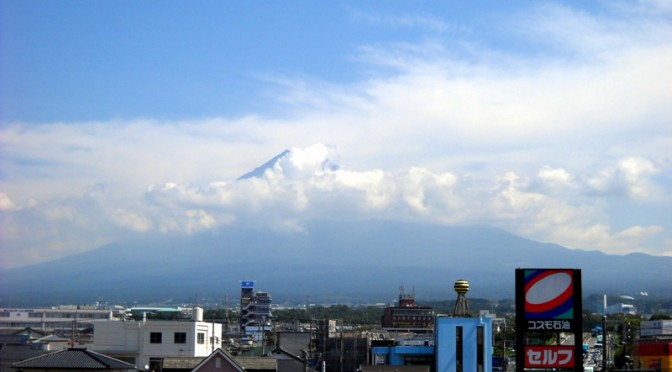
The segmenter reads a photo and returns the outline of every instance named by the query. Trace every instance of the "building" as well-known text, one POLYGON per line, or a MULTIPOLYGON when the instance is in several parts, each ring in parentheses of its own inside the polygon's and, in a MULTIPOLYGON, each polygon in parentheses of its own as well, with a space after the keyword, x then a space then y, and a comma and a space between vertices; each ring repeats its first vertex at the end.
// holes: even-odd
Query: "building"
POLYGON ((263 334, 270 331, 272 329, 271 325, 272 315, 271 309, 272 299, 268 293, 260 291, 254 294, 254 281, 243 281, 241 287, 240 320, 240 327, 241 333, 249 335, 253 337, 257 342, 263 340, 263 334))
POLYGON ((455 372, 459 371, 468 372, 492 371, 492 318, 437 317, 435 329, 436 345, 436 371, 449 372, 455 372))
POLYGON ((194 372, 207 372, 212 371, 235 372, 244 372, 245 370, 243 366, 239 363, 227 352, 221 349, 216 349, 206 358, 193 369, 194 372))
POLYGON ((630 304, 622 303, 616 303, 616 304, 609 306, 605 309, 605 313, 610 315, 619 314, 634 315, 637 313, 637 309, 634 305, 630 304))
POLYGON ((113 319, 114 315, 112 310, 100 309, 95 306, 61 306, 47 309, 35 308, 0 308, 0 329, 13 329, 17 330, 29 328, 45 331, 70 330, 75 329, 80 331, 86 328, 91 328, 93 321, 104 319, 106 320, 113 319))
POLYGON ((654 370, 662 372, 672 372, 672 340, 652 339, 641 339, 634 342, 633 347, 633 357, 634 367, 638 369, 650 370, 654 370))
POLYGON ((206 358, 193 369, 193 372, 277 372, 278 370, 276 360, 271 358, 235 358, 225 350, 217 349, 206 358))
POLYGON ((37 344, 35 343, 49 335, 46 332, 27 328, 26 329, 17 331, 13 330, 5 330, 0 336, 0 372, 8 372, 13 371, 11 368, 12 364, 44 354, 50 350, 51 345, 42 343, 37 344))
POLYGON ((640 337, 634 340, 633 347, 633 360, 635 368, 648 369, 654 369, 663 372, 672 372, 672 320, 656 320, 654 321, 644 321, 640 323, 640 337))
POLYGON ((384 313, 381 320, 381 324, 383 328, 389 330, 396 329, 400 329, 418 331, 431 331, 434 324, 434 318, 435 314, 433 308, 429 307, 423 307, 417 306, 414 294, 406 294, 402 285, 400 292, 398 305, 394 307, 388 307, 384 309, 384 313))
POLYGON ((435 363, 435 348, 432 341, 432 345, 418 345, 396 344, 392 346, 379 346, 371 348, 371 364, 377 366, 407 366, 418 365, 433 366, 435 363))
POLYGON ((640 323, 640 338, 668 338, 672 340, 672 320, 657 320, 653 321, 644 321, 640 323))
POLYGON ((458 280, 454 287, 459 296, 453 316, 436 316, 434 323, 434 333, 432 341, 421 335, 411 339, 407 342, 396 341, 390 345, 382 345, 371 348, 371 363, 375 366, 417 366, 422 365, 429 366, 430 371, 453 372, 475 372, 492 371, 492 317, 484 316, 473 319, 469 313, 466 295, 470 285, 464 280, 458 280))
POLYGON ((427 365, 431 366, 431 370, 453 372, 460 371, 469 372, 492 371, 492 317, 471 318, 440 316, 436 318, 434 337, 430 340, 423 340, 422 337, 408 340, 411 342, 397 341, 392 345, 371 347, 371 364, 379 366, 398 366, 427 365))
POLYGON ((280 372, 306 372, 307 368, 307 360, 303 359, 300 357, 285 350, 280 347, 277 347, 270 353, 269 358, 275 359, 277 364, 277 370, 280 372))
POLYGON ((137 370, 136 366, 114 358, 83 348, 70 348, 39 356, 15 363, 11 367, 17 370, 22 371, 46 372, 51 371, 86 371, 93 370, 116 371, 120 372, 124 371, 137 370))
POLYGON ((205 357, 222 346, 222 324, 205 322, 202 320, 203 310, 195 307, 192 320, 180 321, 147 320, 139 321, 129 321, 111 320, 94 322, 94 339, 92 349, 105 354, 151 370, 162 370, 164 358, 173 357, 205 357))

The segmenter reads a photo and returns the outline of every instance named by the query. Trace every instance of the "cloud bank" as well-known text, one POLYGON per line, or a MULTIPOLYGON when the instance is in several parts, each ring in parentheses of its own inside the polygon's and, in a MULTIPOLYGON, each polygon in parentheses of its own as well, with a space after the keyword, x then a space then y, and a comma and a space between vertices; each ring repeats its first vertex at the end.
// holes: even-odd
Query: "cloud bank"
POLYGON ((672 256, 671 206, 672 90, 672 28, 669 10, 648 4, 611 9, 608 15, 591 14, 557 4, 546 4, 498 21, 502 37, 515 41, 504 49, 491 40, 445 39, 441 20, 412 15, 396 21, 381 15, 356 15, 372 24, 431 28, 433 34, 415 43, 372 43, 359 46, 352 61, 368 73, 358 81, 343 84, 285 75, 263 76, 269 101, 284 108, 280 114, 254 113, 240 117, 219 117, 178 121, 139 119, 73 123, 8 123, 0 127, 0 221, 3 267, 15 267, 88 250, 110 241, 137 234, 194 234, 248 223, 301 234, 303 221, 313 218, 386 218, 444 224, 490 224, 532 239, 618 254, 638 252, 672 256), (287 148, 291 150, 256 178, 236 179, 287 148))

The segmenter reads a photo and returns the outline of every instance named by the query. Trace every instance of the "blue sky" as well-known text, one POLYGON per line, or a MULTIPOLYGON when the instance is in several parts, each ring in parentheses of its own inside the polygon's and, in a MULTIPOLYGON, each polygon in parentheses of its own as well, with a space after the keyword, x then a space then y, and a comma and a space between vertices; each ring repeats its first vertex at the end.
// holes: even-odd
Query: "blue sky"
POLYGON ((85 251, 119 238, 141 234, 193 234, 228 225, 261 222, 271 228, 301 232, 302 221, 311 218, 391 218, 443 224, 490 224, 532 239, 617 254, 637 252, 672 256, 671 178, 672 76, 672 8, 664 2, 428 2, 382 1, 360 2, 178 2, 0 1, 0 203, 3 255, 1 267, 15 267, 85 251), (260 180, 236 182, 236 178, 286 149, 293 150, 260 180), (322 167, 326 163, 338 165, 338 170, 322 167))

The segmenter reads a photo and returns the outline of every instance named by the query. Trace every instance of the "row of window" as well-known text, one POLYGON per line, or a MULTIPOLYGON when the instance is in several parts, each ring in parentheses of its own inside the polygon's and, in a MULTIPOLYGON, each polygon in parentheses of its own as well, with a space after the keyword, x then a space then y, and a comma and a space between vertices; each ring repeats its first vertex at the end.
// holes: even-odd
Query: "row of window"
MULTIPOLYGON (((176 344, 186 344, 187 340, 187 332, 174 332, 173 343, 176 344)), ((150 343, 154 344, 158 344, 162 343, 162 332, 150 332, 150 343)), ((197 334, 197 340, 196 340, 198 344, 205 344, 205 333, 199 331, 197 334)))
MULTIPOLYGON (((31 312, 27 314, 29 318, 64 318, 71 319, 69 318, 88 319, 105 319, 110 317, 109 313, 51 313, 35 312, 31 312)), ((0 317, 11 317, 12 313, 8 312, 0 312, 0 317)), ((13 315, 16 317, 22 317, 24 313, 17 313, 13 315)))
POLYGON ((419 316, 415 317, 417 316, 394 316, 393 319, 398 320, 432 320, 433 318, 434 317, 426 316, 428 317, 419 316))
MULTIPOLYGON (((52 330, 53 329, 70 329, 74 326, 72 321, 58 322, 42 322, 34 321, 32 322, 4 322, 0 323, 3 328, 35 328, 52 330)), ((86 326, 90 326, 90 323, 82 322, 77 322, 76 324, 77 328, 82 328, 86 326)))

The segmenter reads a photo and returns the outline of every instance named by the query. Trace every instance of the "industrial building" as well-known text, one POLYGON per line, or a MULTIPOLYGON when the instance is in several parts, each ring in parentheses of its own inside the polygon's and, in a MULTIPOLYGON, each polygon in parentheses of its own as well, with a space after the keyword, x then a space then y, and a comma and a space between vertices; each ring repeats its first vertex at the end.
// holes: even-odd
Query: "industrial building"
POLYGON ((65 329, 69 330, 74 329, 81 331, 83 329, 92 327, 92 322, 96 320, 106 320, 113 319, 113 310, 101 309, 96 306, 60 306, 52 308, 0 308, 0 329, 16 330, 20 330, 28 328, 51 332, 65 329))

